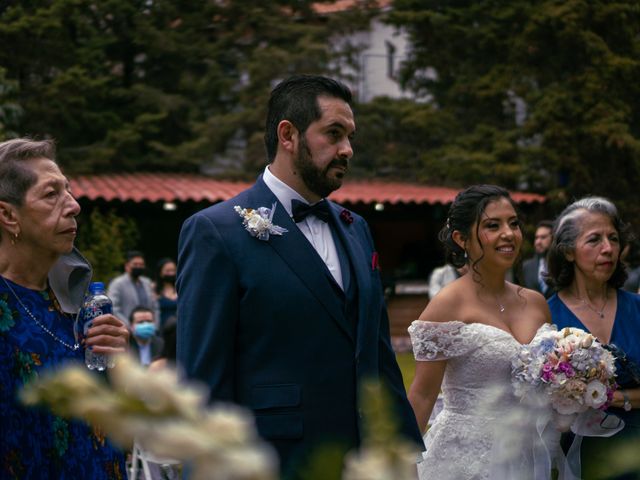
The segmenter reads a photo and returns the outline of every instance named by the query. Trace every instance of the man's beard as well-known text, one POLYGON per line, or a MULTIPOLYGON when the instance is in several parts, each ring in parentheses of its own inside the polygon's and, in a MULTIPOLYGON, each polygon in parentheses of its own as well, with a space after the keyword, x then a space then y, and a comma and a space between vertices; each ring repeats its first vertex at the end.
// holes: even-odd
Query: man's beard
POLYGON ((300 142, 298 154, 294 160, 294 166, 298 171, 302 180, 308 189, 322 198, 326 197, 332 192, 341 187, 342 183, 342 178, 332 177, 331 179, 328 175, 328 170, 336 166, 340 166, 346 169, 348 168, 348 160, 343 158, 337 158, 333 160, 323 169, 319 168, 313 163, 311 153, 307 145, 304 134, 300 136, 300 142))

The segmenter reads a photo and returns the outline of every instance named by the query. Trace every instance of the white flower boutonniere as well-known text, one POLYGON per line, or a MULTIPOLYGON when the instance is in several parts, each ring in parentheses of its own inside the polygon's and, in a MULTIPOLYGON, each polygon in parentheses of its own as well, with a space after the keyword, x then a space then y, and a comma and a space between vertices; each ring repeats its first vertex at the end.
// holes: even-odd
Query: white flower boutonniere
POLYGON ((253 236, 260 240, 267 241, 270 234, 277 235, 281 235, 288 230, 284 228, 273 224, 272 220, 276 207, 275 202, 270 209, 265 207, 260 207, 256 209, 244 208, 235 205, 234 209, 243 219, 243 224, 246 230, 253 236))

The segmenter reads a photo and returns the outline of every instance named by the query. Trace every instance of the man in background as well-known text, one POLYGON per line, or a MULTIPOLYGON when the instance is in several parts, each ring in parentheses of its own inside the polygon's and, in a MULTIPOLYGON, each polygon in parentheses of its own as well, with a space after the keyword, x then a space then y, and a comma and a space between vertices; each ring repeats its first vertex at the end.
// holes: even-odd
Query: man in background
POLYGON ((548 298, 553 294, 552 289, 544 282, 544 276, 546 273, 546 256, 551 243, 552 237, 553 222, 548 220, 543 220, 538 223, 535 233, 534 244, 535 256, 523 262, 523 281, 522 283, 524 287, 538 291, 548 298))
POLYGON ((130 349, 135 358, 139 360, 141 365, 148 366, 154 359, 160 355, 163 349, 163 339, 157 335, 157 327, 153 311, 146 307, 139 306, 133 309, 130 316, 131 333, 130 342, 130 349))
POLYGON ((445 286, 466 274, 468 268, 467 264, 460 268, 456 268, 449 264, 446 264, 442 266, 435 268, 432 272, 429 278, 429 285, 428 289, 429 299, 434 298, 439 291, 445 286))
POLYGON ((142 252, 134 250, 127 252, 124 267, 125 272, 112 280, 109 285, 107 294, 111 299, 113 303, 113 314, 124 322, 129 326, 129 318, 134 308, 140 306, 146 307, 154 312, 155 318, 159 318, 157 310, 157 303, 153 292, 151 280, 147 277, 143 275, 145 271, 145 260, 142 252))

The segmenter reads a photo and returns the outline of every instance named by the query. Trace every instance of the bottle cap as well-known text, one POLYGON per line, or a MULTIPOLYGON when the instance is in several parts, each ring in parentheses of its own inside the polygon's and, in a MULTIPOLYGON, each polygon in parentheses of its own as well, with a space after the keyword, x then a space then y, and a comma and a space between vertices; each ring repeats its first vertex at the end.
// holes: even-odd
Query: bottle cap
POLYGON ((91 282, 90 287, 89 285, 89 290, 91 293, 95 293, 99 291, 104 291, 104 283, 102 282, 91 282))

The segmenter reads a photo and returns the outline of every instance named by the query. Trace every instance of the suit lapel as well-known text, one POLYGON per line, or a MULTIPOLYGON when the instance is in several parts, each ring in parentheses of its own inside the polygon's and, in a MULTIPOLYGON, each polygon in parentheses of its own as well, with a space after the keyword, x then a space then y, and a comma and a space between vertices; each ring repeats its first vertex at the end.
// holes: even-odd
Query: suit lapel
POLYGON ((353 335, 345 317, 343 301, 332 285, 333 280, 325 264, 277 199, 259 177, 251 199, 256 204, 247 206, 253 208, 264 206, 270 208, 276 202, 276 210, 273 217, 273 223, 287 229, 281 236, 271 235, 268 243, 323 306, 330 315, 353 341, 353 335), (320 276, 318 272, 324 272, 320 276))

